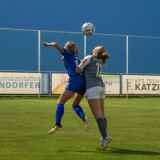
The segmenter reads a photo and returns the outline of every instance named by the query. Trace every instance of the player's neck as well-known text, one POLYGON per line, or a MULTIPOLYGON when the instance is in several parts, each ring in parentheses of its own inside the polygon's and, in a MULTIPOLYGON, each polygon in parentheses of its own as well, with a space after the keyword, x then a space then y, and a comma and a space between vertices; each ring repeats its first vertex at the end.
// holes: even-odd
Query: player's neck
POLYGON ((93 55, 97 57, 97 53, 93 53, 93 55))

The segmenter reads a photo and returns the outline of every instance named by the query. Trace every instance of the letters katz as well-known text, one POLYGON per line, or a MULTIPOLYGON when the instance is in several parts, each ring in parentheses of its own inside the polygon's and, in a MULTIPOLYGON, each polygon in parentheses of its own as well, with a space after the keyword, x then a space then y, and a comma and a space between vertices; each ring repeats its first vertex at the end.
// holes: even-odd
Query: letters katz
POLYGON ((135 83, 135 90, 137 90, 144 91, 142 90, 149 91, 159 91, 160 89, 160 85, 158 84, 146 84, 142 83, 144 84, 140 83, 135 83))

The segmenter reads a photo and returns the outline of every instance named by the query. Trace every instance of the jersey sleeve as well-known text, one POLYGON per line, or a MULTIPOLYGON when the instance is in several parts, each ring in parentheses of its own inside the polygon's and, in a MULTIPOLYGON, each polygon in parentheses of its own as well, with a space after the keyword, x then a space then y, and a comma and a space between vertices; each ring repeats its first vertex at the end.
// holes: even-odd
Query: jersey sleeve
POLYGON ((64 55, 62 56, 66 55, 70 55, 71 53, 67 50, 63 48, 64 50, 64 52, 60 54, 64 55))
POLYGON ((88 55, 90 56, 86 56, 81 62, 78 66, 82 71, 90 62, 92 55, 88 55))

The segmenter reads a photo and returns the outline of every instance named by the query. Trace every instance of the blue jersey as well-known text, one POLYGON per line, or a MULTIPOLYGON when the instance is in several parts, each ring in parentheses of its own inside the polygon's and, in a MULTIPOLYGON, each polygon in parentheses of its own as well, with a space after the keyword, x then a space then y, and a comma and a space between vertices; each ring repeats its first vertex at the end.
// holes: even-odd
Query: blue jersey
POLYGON ((64 49, 64 53, 61 54, 64 56, 64 64, 67 70, 68 74, 70 78, 76 76, 82 76, 81 73, 75 73, 76 68, 80 63, 80 61, 78 55, 76 55, 72 52, 67 51, 69 50, 64 49))
POLYGON ((61 54, 64 55, 64 64, 67 70, 68 74, 69 78, 70 76, 67 86, 64 88, 67 90, 72 91, 79 94, 85 94, 85 84, 84 75, 83 77, 82 73, 77 73, 75 72, 76 68, 80 63, 79 57, 72 52, 70 52, 65 49, 64 48, 64 53, 61 54))

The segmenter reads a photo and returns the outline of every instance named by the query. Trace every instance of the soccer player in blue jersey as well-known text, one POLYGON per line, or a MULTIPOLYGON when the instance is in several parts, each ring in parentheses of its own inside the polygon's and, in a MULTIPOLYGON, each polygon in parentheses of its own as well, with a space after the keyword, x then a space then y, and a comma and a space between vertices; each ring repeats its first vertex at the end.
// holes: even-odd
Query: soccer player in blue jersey
POLYGON ((52 129, 47 133, 50 134, 54 134, 57 130, 62 129, 61 121, 64 113, 64 104, 75 94, 72 104, 72 106, 74 110, 81 119, 83 120, 85 128, 87 129, 89 128, 88 119, 85 115, 82 108, 81 108, 79 104, 85 93, 85 81, 83 75, 80 73, 75 73, 75 71, 76 67, 81 63, 77 54, 79 53, 77 49, 77 45, 73 42, 67 42, 63 48, 56 43, 55 42, 49 43, 45 42, 42 44, 46 47, 50 46, 54 47, 59 50, 59 51, 64 57, 64 64, 67 70, 69 78, 68 84, 63 92, 60 96, 58 100, 56 114, 56 123, 52 129))

